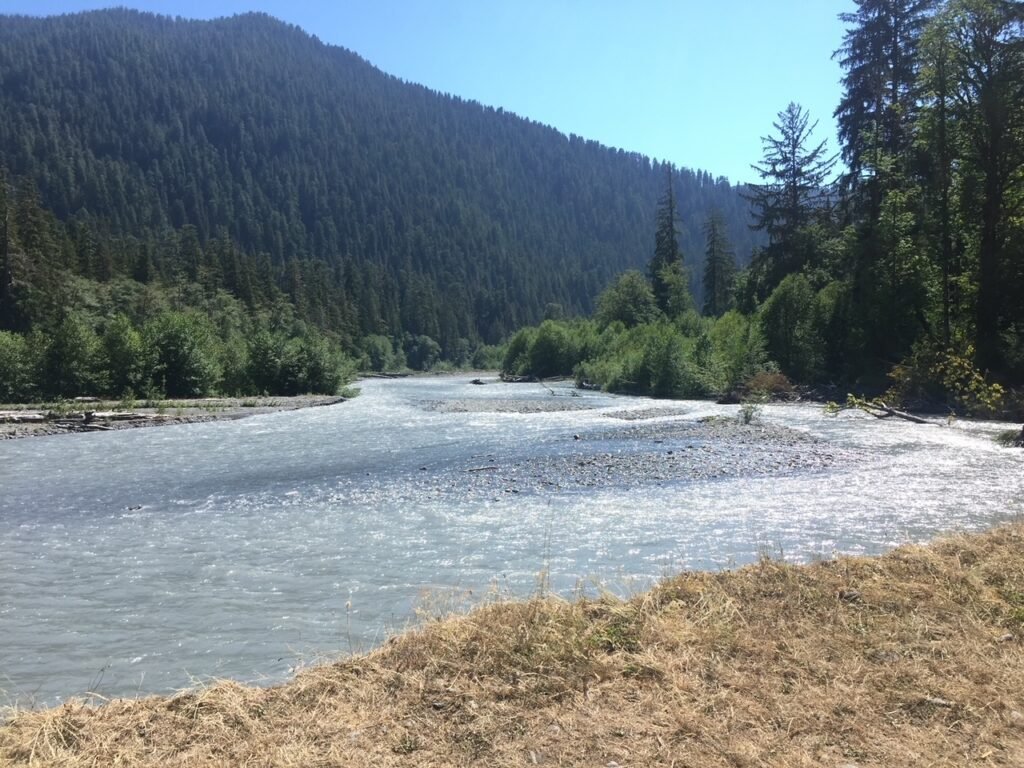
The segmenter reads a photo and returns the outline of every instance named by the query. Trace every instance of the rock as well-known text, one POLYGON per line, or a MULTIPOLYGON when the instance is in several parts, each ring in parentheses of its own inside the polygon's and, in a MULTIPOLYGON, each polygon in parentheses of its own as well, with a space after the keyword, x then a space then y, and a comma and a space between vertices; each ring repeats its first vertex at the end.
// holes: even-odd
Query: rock
POLYGON ((838 594, 838 598, 843 601, 852 603, 862 601, 862 594, 857 590, 844 588, 839 590, 838 594))
POLYGON ((475 385, 482 386, 480 385, 485 385, 485 382, 478 378, 471 380, 470 384, 475 385))

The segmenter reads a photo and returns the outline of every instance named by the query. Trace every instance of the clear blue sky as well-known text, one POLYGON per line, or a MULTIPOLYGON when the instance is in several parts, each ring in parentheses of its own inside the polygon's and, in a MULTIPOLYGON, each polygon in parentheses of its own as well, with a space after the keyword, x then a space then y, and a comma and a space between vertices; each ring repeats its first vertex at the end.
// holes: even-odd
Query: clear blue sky
MULTIPOLYGON (((279 0, 125 0, 122 4, 139 9, 194 18, 211 18, 258 9, 295 24, 328 43, 348 47, 388 73, 449 93, 476 100, 600 142, 743 181, 751 178, 750 164, 761 160, 761 136, 771 133, 774 116, 792 100, 802 104, 819 123, 815 138, 827 140, 835 152, 835 127, 832 114, 839 97, 840 68, 829 58, 841 41, 843 29, 836 14, 853 9, 853 0, 420 0, 318 0, 310 3, 279 0)), ((0 12, 45 15, 105 7, 113 3, 88 0, 0 0, 0 12)))

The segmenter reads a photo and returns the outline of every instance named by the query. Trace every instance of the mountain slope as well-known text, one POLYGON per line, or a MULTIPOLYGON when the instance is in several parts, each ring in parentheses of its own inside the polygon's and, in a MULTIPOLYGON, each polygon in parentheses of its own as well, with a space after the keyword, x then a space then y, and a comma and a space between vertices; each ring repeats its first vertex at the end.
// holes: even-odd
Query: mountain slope
MULTIPOLYGON (((203 244, 225 233, 247 253, 267 253, 279 266, 295 259, 321 259, 337 272, 371 266, 380 286, 375 301, 359 301, 361 331, 394 334, 427 332, 495 341, 520 323, 535 321, 552 302, 571 312, 588 310, 595 295, 617 271, 646 264, 653 246, 654 210, 665 183, 665 169, 639 155, 610 149, 491 108, 439 94, 383 74, 349 51, 322 44, 299 29, 258 14, 201 23, 117 9, 50 18, 4 17, 0 32, 0 161, 12 174, 34 178, 45 205, 61 219, 82 218, 116 233, 152 238, 171 228, 194 225, 203 244), (417 319, 401 311, 415 302, 417 319)), ((676 176, 684 254, 697 276, 703 252, 701 225, 712 208, 722 210, 741 260, 752 247, 745 205, 734 188, 703 173, 683 171, 676 176)))

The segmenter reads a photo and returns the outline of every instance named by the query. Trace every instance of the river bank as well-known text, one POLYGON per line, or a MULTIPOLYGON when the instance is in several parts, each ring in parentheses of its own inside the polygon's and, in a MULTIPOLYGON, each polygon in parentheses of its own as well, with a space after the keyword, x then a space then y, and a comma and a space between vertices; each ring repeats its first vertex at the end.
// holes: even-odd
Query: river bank
POLYGON ((263 689, 225 682, 171 696, 113 700, 101 706, 76 701, 48 710, 13 712, 0 728, 0 763, 11 765, 231 766, 235 765, 410 766, 432 765, 755 766, 1021 765, 1024 750, 1024 524, 1014 523, 984 533, 943 538, 927 546, 906 546, 877 558, 840 557, 803 566, 766 560, 735 571, 683 573, 625 602, 609 597, 569 602, 544 596, 523 602, 496 602, 461 616, 429 621, 368 654, 306 669, 285 684, 263 689))
POLYGON ((253 415, 332 405, 343 402, 348 398, 336 396, 300 395, 295 396, 251 397, 225 397, 155 401, 141 401, 137 404, 88 398, 56 404, 36 405, 0 405, 0 440, 95 431, 106 431, 245 418, 253 415))

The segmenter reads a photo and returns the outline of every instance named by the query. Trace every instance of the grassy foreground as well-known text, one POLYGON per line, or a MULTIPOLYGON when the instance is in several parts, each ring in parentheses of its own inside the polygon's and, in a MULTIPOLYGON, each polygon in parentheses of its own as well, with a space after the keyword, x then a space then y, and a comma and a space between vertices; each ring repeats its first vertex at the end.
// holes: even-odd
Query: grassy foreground
POLYGON ((1013 524, 982 534, 951 537, 925 547, 904 547, 880 558, 848 558, 795 567, 768 560, 733 572, 682 574, 627 602, 608 599, 571 602, 549 599, 488 605, 464 616, 429 623, 366 655, 307 670, 286 684, 266 689, 225 682, 176 696, 114 701, 100 708, 72 702, 50 710, 13 713, 0 729, 0 765, 125 766, 555 766, 899 766, 1024 765, 1024 524, 1013 524))

